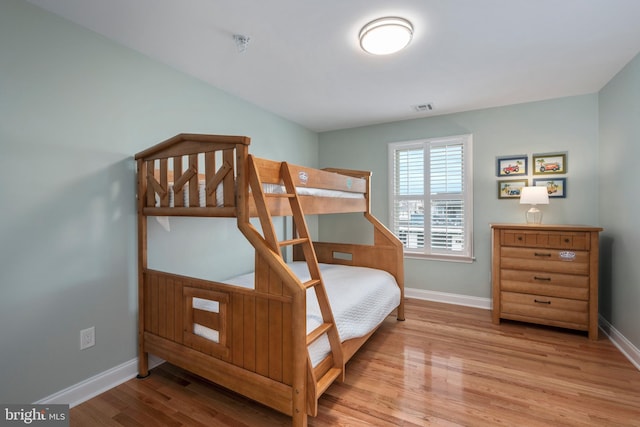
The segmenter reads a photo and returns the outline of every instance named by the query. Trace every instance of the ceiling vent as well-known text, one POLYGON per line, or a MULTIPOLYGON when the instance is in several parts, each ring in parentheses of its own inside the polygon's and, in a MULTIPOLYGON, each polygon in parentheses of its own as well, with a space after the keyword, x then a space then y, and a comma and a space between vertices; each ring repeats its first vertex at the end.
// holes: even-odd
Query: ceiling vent
POLYGON ((434 108, 433 103, 423 103, 425 104, 421 104, 412 106, 413 109, 417 112, 430 112, 434 110, 434 108))

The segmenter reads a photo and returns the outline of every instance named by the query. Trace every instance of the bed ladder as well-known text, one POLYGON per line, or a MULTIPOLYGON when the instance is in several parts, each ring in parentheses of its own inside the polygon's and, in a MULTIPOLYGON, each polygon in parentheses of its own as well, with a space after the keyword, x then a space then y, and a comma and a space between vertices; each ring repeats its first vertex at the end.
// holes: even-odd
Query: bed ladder
POLYGON ((310 415, 315 416, 317 412, 317 400, 336 379, 344 380, 344 359, 340 339, 319 267, 316 255, 290 168, 286 162, 280 162, 280 173, 285 189, 285 193, 265 193, 262 189, 262 182, 252 156, 250 154, 249 159, 251 190, 253 194, 265 239, 276 253, 282 258, 282 249, 287 246, 301 245, 310 275, 310 280, 304 283, 306 289, 313 287, 315 291, 323 319, 323 324, 309 333, 306 340, 307 347, 326 334, 330 344, 332 364, 320 378, 316 375, 307 349, 308 383, 308 410, 310 415), (272 219, 266 201, 266 197, 284 198, 288 200, 291 208, 293 223, 298 235, 289 240, 278 241, 272 219))

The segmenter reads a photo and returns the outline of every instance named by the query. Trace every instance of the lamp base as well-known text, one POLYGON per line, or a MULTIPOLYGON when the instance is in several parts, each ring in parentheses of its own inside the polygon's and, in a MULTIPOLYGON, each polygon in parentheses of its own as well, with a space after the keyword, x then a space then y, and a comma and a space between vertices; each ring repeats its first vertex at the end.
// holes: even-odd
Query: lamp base
POLYGON ((541 224, 543 215, 541 211, 534 206, 532 206, 526 213, 526 220, 527 224, 541 224))

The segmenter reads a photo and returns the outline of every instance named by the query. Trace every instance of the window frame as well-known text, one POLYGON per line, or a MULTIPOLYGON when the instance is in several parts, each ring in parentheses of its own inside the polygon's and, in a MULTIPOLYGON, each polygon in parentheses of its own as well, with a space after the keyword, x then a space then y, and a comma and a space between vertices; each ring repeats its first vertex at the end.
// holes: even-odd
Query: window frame
POLYGON ((465 134, 443 137, 427 138, 408 141, 394 142, 388 143, 388 162, 389 214, 390 229, 397 235, 395 203, 398 197, 402 198, 402 195, 396 195, 395 174, 395 155, 398 150, 417 148, 422 148, 424 156, 423 174, 425 194, 410 198, 422 199, 425 210, 423 226, 424 230, 423 238, 424 242, 423 248, 410 248, 404 247, 404 258, 434 259, 439 260, 461 262, 470 262, 474 261, 473 250, 473 160, 472 141, 472 134, 465 134), (434 145, 461 144, 463 154, 462 158, 463 176, 462 186, 463 190, 461 199, 464 207, 463 222, 463 232, 465 247, 463 251, 446 250, 446 249, 433 250, 427 238, 431 237, 431 210, 427 208, 433 200, 443 199, 441 196, 430 194, 430 157, 431 149, 434 145))

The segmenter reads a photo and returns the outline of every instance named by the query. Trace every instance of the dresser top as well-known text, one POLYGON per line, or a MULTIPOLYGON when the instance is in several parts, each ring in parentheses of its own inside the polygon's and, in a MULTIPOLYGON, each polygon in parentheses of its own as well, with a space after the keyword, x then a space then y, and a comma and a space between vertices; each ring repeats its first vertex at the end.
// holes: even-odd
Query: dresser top
POLYGON ((506 229, 529 230, 556 231, 587 231, 600 232, 604 228, 584 225, 574 225, 552 224, 515 224, 497 223, 495 224, 491 224, 491 228, 496 229, 506 229))

